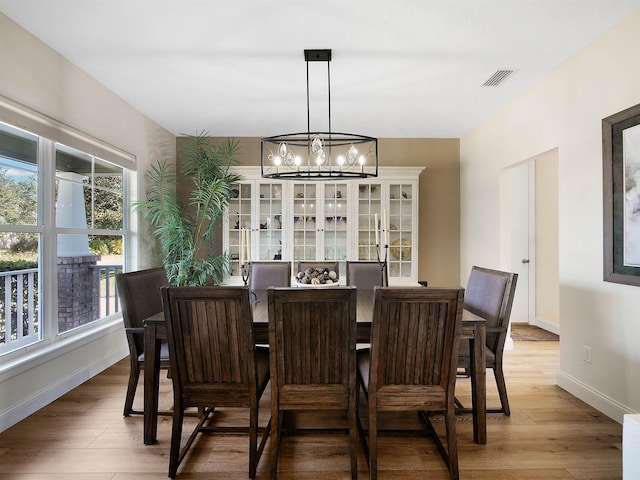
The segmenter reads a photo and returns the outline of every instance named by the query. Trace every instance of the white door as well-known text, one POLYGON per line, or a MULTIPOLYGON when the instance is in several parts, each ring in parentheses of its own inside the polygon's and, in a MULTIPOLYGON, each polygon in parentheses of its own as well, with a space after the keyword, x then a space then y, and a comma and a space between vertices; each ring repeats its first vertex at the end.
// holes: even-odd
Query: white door
POLYGON ((535 193, 534 176, 535 162, 529 162, 512 168, 508 171, 509 179, 509 208, 510 242, 511 250, 509 270, 518 273, 518 277, 511 317, 511 322, 532 323, 535 318, 535 294, 531 290, 535 285, 534 279, 535 251, 535 221, 534 202, 532 197, 535 193))

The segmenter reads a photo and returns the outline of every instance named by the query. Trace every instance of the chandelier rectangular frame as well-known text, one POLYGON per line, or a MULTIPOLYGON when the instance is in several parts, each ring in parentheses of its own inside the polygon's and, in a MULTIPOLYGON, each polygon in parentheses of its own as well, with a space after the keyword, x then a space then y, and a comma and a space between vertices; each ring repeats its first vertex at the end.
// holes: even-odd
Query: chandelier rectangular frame
POLYGON ((262 178, 305 180, 325 180, 360 179, 378 176, 378 159, 377 138, 363 135, 335 132, 331 132, 331 109, 330 64, 332 53, 330 49, 322 50, 304 50, 307 73, 307 132, 293 133, 261 138, 261 174, 262 178), (310 126, 309 91, 309 65, 311 61, 323 61, 327 63, 328 86, 328 102, 329 132, 311 131, 310 126))

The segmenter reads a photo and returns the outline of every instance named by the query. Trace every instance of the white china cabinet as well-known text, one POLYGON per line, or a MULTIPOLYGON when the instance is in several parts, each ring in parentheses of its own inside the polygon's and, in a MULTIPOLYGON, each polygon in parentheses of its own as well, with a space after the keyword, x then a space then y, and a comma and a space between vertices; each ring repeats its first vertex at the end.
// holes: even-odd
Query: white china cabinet
POLYGON ((232 283, 240 283, 240 250, 243 228, 248 231, 250 254, 246 261, 273 261, 280 260, 292 262, 292 273, 297 273, 297 261, 338 261, 340 265, 340 276, 344 277, 347 260, 373 261, 387 257, 390 285, 416 284, 418 277, 418 176, 423 169, 414 167, 380 168, 376 179, 336 181, 302 181, 261 179, 258 167, 235 167, 234 172, 243 176, 243 181, 233 186, 233 196, 224 224, 223 248, 232 256, 232 283), (388 233, 383 226, 387 218, 388 233), (387 240, 389 249, 383 248, 387 240))

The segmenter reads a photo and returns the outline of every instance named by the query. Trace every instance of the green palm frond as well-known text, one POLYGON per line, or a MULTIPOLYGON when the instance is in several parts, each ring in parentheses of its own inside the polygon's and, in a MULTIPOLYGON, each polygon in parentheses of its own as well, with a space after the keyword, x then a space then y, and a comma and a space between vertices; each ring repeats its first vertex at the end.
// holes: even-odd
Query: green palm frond
POLYGON ((175 169, 165 160, 149 167, 146 173, 146 199, 132 203, 134 211, 141 211, 144 219, 149 221, 154 228, 153 233, 159 240, 163 255, 163 263, 172 285, 192 286, 221 283, 230 274, 230 256, 226 253, 213 251, 214 237, 222 214, 228 207, 231 195, 231 184, 241 180, 241 176, 229 173, 229 167, 237 164, 236 157, 239 153, 239 143, 235 140, 228 139, 217 145, 210 144, 206 131, 194 136, 187 136, 180 142, 178 155, 182 177, 192 182, 192 188, 187 206, 178 201, 175 169))

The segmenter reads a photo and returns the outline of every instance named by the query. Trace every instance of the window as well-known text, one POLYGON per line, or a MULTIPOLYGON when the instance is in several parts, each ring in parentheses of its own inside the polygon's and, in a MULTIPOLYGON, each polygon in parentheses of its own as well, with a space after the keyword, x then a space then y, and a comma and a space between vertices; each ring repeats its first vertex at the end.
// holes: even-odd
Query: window
POLYGON ((123 222, 123 168, 109 163, 98 158, 60 144, 55 145, 55 191, 57 247, 58 313, 58 331, 63 332, 96 320, 116 310, 114 284, 114 274, 122 268, 123 222))
POLYGON ((115 290, 114 274, 122 270, 127 221, 125 205, 126 169, 96 156, 0 123, 0 355, 44 339, 52 339, 57 335, 91 323, 117 312, 119 308, 115 290), (43 291, 48 292, 51 285, 55 300, 44 302, 43 291))
POLYGON ((37 225, 38 137, 0 123, 0 354, 40 340, 42 333, 39 302, 39 263, 41 230, 37 225))

